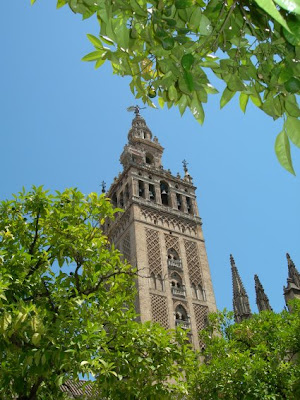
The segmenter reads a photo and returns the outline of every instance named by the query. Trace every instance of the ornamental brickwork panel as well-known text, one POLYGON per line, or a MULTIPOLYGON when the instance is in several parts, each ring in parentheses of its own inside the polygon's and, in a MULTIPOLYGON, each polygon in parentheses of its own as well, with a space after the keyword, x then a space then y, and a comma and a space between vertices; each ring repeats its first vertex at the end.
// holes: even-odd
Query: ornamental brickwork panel
POLYGON ((208 307, 198 304, 193 304, 194 311, 196 322, 196 327, 198 331, 199 331, 205 328, 207 323, 208 307))
POLYGON ((167 305, 167 301, 165 297, 153 294, 151 294, 151 302, 152 320, 161 324, 164 328, 168 329, 170 328, 169 323, 168 310, 167 305))
POLYGON ((131 259, 131 248, 130 233, 127 233, 124 238, 123 241, 122 248, 123 254, 125 259, 130 263, 131 259))
POLYGON ((189 276, 191 285, 193 284, 202 286, 202 278, 200 262, 197 246, 197 243, 192 241, 184 240, 184 244, 185 248, 187 264, 188 268, 189 276))
POLYGON ((165 238, 165 243, 167 251, 171 249, 174 249, 177 253, 180 258, 180 253, 179 242, 178 237, 174 237, 174 236, 168 234, 164 234, 165 238))
POLYGON ((154 273, 156 277, 159 273, 162 277, 162 266, 161 257, 160 246, 159 235, 158 231, 146 228, 146 237, 147 253, 149 269, 150 274, 154 273))

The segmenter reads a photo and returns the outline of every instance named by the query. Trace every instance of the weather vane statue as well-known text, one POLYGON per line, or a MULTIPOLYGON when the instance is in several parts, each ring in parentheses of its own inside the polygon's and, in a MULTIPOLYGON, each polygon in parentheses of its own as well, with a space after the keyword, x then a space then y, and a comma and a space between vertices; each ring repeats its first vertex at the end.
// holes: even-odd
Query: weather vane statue
POLYGON ((137 105, 135 106, 131 106, 127 108, 128 113, 129 112, 133 112, 132 111, 134 112, 136 116, 140 115, 139 111, 142 109, 144 109, 147 107, 140 107, 137 105))
POLYGON ((188 168, 187 165, 188 165, 187 161, 184 159, 182 162, 185 174, 189 173, 188 172, 188 168))
POLYGON ((102 193, 105 193, 106 191, 106 185, 105 181, 102 181, 101 185, 102 189, 102 193))

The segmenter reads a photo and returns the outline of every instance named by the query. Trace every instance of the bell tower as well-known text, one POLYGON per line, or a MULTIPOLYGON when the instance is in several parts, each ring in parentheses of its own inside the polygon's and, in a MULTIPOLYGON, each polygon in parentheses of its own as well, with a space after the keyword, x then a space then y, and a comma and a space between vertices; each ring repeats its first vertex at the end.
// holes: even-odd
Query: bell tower
POLYGON ((178 325, 185 329, 190 329, 190 339, 195 348, 199 348, 198 331, 205 327, 208 312, 216 311, 215 300, 202 230, 202 225, 197 206, 194 186, 185 161, 184 162, 184 177, 172 175, 170 170, 165 170, 162 163, 163 148, 158 141, 157 137, 153 136, 144 119, 140 114, 138 107, 134 107, 135 116, 128 134, 128 142, 125 146, 120 158, 124 169, 114 181, 107 194, 114 206, 123 208, 124 212, 118 214, 113 222, 106 226, 107 235, 128 261, 138 269, 136 307, 142 322, 150 320, 160 323, 164 328, 174 328, 178 325))

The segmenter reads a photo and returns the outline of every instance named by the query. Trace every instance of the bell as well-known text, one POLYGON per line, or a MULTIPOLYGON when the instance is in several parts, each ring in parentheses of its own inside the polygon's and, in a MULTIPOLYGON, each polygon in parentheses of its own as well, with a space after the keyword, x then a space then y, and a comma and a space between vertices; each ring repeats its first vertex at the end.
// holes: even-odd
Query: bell
POLYGON ((150 199, 153 199, 154 197, 153 193, 151 191, 150 193, 150 199))
POLYGON ((164 189, 161 193, 162 195, 166 195, 167 193, 164 189))

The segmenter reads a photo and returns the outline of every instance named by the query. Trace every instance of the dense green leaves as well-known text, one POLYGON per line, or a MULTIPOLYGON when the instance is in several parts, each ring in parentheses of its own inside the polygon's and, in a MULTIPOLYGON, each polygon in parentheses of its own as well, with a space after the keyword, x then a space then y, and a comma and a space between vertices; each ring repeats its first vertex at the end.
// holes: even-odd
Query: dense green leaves
POLYGON ((123 260, 120 253, 108 241, 101 229, 107 220, 113 218, 118 209, 113 209, 108 199, 95 193, 85 196, 75 189, 70 189, 51 195, 41 187, 34 187, 32 191, 21 193, 12 200, 4 201, 0 204, 0 399, 41 400, 64 398, 59 386, 68 379, 77 380, 79 375, 94 376, 102 395, 114 399, 124 398, 122 393, 133 399, 164 396, 169 399, 186 391, 183 372, 193 354, 183 331, 169 332, 155 324, 142 325, 137 322, 134 308, 135 286, 135 270, 123 260))
POLYGON ((135 97, 155 108, 152 98, 157 98, 159 104, 166 103, 168 107, 177 106, 182 115, 188 107, 195 116, 195 98, 199 99, 199 110, 207 100, 208 95, 213 93, 209 86, 209 76, 214 75, 225 83, 226 88, 221 101, 221 106, 225 105, 236 92, 243 94, 240 98, 240 106, 245 113, 248 98, 256 106, 274 119, 289 115, 299 118, 299 106, 296 100, 291 106, 290 96, 300 94, 300 27, 299 4, 298 0, 256 0, 252 2, 213 0, 204 1, 176 0, 149 1, 145 0, 58 0, 58 7, 67 2, 73 12, 80 13, 85 18, 96 15, 100 26, 99 41, 95 36, 89 35, 89 39, 98 51, 103 50, 103 55, 93 52, 84 57, 84 61, 95 61, 97 68, 107 59, 111 64, 115 74, 132 77, 130 88, 135 97), (101 43, 109 44, 108 48, 102 48, 101 43))
POLYGON ((293 306, 293 313, 285 311, 279 314, 271 312, 263 312, 239 324, 232 325, 231 318, 220 313, 211 319, 211 324, 205 332, 201 335, 205 345, 205 350, 203 354, 204 363, 189 377, 191 399, 198 399, 213 400, 217 399, 234 400, 252 400, 256 399, 263 400, 298 400, 300 395, 300 368, 298 355, 300 350, 300 305, 299 299, 293 306), (214 335, 213 332, 219 332, 219 335, 214 335))

